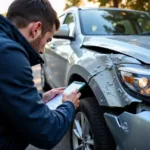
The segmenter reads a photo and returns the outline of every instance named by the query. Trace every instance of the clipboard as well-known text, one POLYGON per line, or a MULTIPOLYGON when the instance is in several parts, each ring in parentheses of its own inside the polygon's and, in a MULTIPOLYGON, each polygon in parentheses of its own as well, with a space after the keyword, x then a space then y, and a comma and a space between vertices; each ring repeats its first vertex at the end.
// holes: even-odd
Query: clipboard
MULTIPOLYGON (((73 82, 64 90, 64 94, 68 94, 72 92, 77 89, 79 92, 86 84, 83 82, 73 81, 75 82, 73 82)), ((50 108, 48 109, 54 110, 60 105, 62 104, 62 94, 60 94, 58 95, 48 102, 45 104, 50 108)))

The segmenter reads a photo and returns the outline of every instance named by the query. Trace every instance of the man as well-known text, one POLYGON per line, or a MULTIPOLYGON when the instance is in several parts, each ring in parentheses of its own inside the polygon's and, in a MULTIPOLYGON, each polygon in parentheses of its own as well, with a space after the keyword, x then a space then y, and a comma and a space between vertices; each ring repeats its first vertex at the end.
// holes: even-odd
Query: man
POLYGON ((51 6, 48 0, 15 0, 10 6, 7 14, 7 18, 0 16, 0 150, 23 150, 30 144, 45 149, 50 149, 56 145, 60 141, 67 131, 73 120, 74 115, 75 111, 79 104, 79 97, 82 95, 76 91, 68 95, 63 95, 63 104, 59 106, 56 110, 50 110, 44 103, 44 101, 48 101, 56 95, 63 92, 64 88, 54 89, 40 96, 37 90, 34 86, 33 78, 32 75, 31 66, 38 64, 43 62, 38 53, 43 53, 46 42, 50 41, 56 31, 59 27, 59 22, 56 13, 51 6))

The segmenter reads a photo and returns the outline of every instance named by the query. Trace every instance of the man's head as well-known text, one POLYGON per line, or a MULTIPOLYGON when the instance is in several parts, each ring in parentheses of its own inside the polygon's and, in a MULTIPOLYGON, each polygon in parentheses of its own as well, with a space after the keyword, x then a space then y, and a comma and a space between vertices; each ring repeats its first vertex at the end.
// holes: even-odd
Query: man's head
POLYGON ((40 53, 43 53, 44 51, 44 47, 46 43, 46 42, 51 40, 54 34, 59 28, 60 24, 58 18, 57 19, 57 14, 53 8, 52 7, 48 0, 14 0, 14 1, 10 6, 7 13, 7 18, 13 22, 17 27, 26 39, 31 43, 32 47, 40 53))

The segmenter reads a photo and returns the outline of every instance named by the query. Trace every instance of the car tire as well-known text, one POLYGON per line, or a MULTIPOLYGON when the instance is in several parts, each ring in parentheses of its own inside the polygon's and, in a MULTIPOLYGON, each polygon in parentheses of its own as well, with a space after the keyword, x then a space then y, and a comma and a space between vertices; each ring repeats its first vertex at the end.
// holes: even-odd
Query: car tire
POLYGON ((115 150, 115 143, 107 126, 104 117, 104 111, 99 105, 95 99, 90 97, 81 100, 79 108, 77 110, 74 121, 72 126, 71 135, 71 145, 73 150, 77 149, 86 150, 115 150))
POLYGON ((42 90, 47 91, 50 89, 50 88, 46 80, 45 73, 43 67, 41 65, 41 84, 42 90))

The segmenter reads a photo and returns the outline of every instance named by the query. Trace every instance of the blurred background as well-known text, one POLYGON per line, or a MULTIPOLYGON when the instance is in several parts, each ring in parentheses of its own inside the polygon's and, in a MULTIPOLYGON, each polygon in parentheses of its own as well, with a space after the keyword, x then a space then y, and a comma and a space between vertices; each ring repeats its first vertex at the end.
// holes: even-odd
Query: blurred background
MULTIPOLYGON (((149 13, 150 9, 150 0, 49 0, 54 8, 57 12, 59 14, 64 10, 69 7, 74 6, 80 6, 85 7, 83 6, 90 7, 112 7, 123 8, 139 10, 148 11, 149 13)), ((13 0, 7 0, 3 1, 1 0, 0 3, 0 13, 4 15, 5 15, 9 6, 13 0)))
POLYGON ((77 6, 90 6, 105 7, 114 7, 121 8, 134 9, 139 10, 150 11, 150 4, 149 6, 150 0, 66 0, 65 3, 65 8, 76 5, 77 6))

